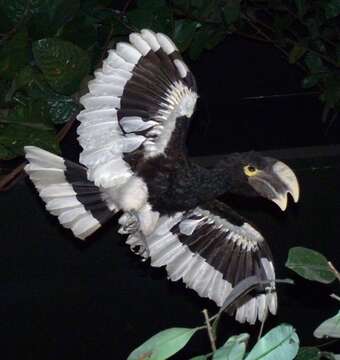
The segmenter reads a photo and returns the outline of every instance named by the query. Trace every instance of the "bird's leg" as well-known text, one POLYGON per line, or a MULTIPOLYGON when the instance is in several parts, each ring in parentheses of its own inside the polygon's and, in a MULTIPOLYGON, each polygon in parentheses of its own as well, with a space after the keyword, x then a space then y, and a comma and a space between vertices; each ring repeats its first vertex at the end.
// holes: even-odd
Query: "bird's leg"
POLYGON ((132 210, 125 212, 120 218, 118 222, 122 225, 118 231, 121 234, 133 234, 137 232, 140 228, 140 222, 139 217, 137 211, 133 210, 132 210))
POLYGON ((144 258, 144 262, 150 255, 150 253, 148 245, 146 241, 145 236, 142 231, 139 230, 141 225, 139 217, 137 211, 132 210, 123 214, 119 220, 119 223, 123 226, 117 231, 122 234, 130 234, 130 237, 134 240, 130 246, 131 250, 144 258), (138 251, 134 251, 137 246, 139 247, 138 251))

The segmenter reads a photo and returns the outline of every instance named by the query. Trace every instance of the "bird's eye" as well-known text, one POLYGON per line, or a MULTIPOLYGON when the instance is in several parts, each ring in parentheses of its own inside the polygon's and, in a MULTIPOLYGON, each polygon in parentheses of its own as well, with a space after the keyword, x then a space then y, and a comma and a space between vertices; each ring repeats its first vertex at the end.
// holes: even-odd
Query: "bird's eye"
POLYGON ((252 176, 256 175, 257 171, 258 171, 255 167, 251 165, 248 165, 244 167, 244 173, 248 176, 252 176))

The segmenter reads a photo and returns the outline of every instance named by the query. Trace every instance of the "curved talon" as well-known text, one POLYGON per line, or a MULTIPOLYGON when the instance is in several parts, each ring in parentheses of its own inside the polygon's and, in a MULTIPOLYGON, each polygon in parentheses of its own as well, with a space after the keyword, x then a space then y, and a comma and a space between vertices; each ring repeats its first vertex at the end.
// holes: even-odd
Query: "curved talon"
POLYGON ((132 210, 132 211, 127 212, 122 215, 119 220, 119 223, 122 225, 118 231, 121 234, 133 234, 137 232, 140 228, 140 221, 138 215, 136 211, 132 210))

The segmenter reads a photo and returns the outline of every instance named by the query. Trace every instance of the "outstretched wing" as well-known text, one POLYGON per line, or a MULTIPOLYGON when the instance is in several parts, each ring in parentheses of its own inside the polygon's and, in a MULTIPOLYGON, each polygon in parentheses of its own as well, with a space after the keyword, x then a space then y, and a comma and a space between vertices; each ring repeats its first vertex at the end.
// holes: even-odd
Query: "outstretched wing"
MULTIPOLYGON (((156 267, 165 266, 170 279, 174 281, 181 279, 190 288, 194 289, 200 296, 209 298, 215 301, 220 307, 237 283, 248 277, 254 275, 264 281, 271 281, 270 286, 259 285, 254 295, 249 295, 237 305, 236 319, 241 322, 255 323, 256 319, 263 321, 268 311, 275 315, 277 308, 277 299, 275 289, 275 273, 269 248, 261 234, 225 204, 215 201, 212 206, 198 207, 190 211, 177 213, 172 216, 162 216, 152 234, 146 237, 151 259, 151 265, 156 267)), ((139 240, 136 236, 131 235, 127 242, 132 246, 137 245, 139 240)))
POLYGON ((95 72, 95 78, 88 83, 89 93, 83 96, 80 101, 85 109, 78 115, 78 119, 81 123, 78 128, 79 142, 83 149, 79 159, 88 169, 88 178, 98 186, 105 187, 112 187, 123 184, 132 174, 137 163, 141 160, 145 160, 162 154, 168 156, 176 156, 186 134, 189 119, 193 113, 197 97, 195 79, 182 59, 174 43, 165 35, 144 29, 139 33, 132 33, 129 37, 130 43, 119 42, 114 50, 110 50, 108 57, 104 60, 102 68, 95 72))

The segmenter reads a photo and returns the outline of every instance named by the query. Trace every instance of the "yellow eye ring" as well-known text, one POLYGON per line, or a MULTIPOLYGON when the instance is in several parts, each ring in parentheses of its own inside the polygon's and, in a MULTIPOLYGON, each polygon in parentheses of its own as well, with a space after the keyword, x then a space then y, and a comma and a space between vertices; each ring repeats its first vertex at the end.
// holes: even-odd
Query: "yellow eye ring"
POLYGON ((258 171, 255 167, 251 165, 248 165, 243 168, 245 174, 250 177, 256 175, 258 171))

